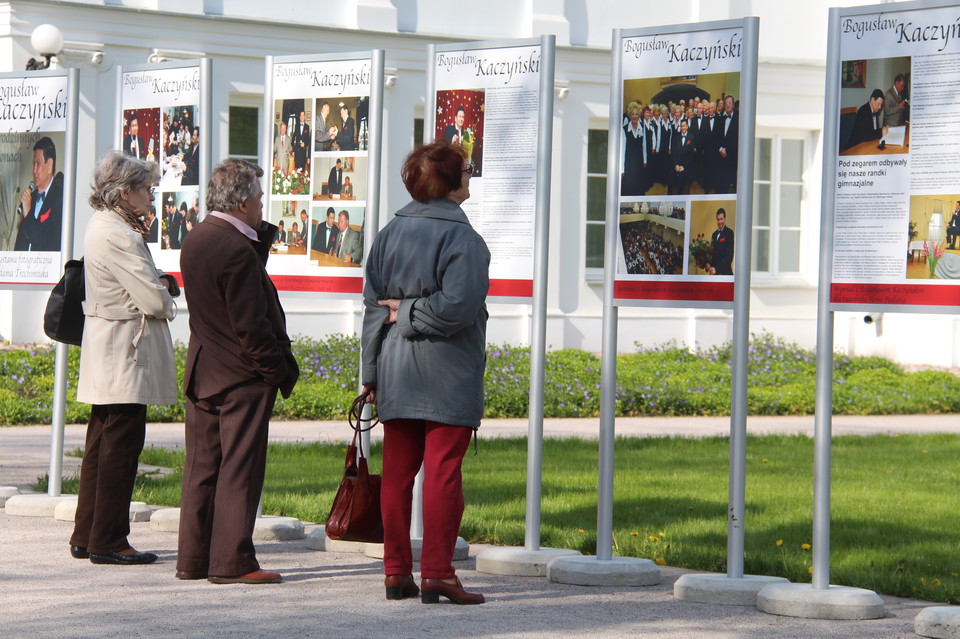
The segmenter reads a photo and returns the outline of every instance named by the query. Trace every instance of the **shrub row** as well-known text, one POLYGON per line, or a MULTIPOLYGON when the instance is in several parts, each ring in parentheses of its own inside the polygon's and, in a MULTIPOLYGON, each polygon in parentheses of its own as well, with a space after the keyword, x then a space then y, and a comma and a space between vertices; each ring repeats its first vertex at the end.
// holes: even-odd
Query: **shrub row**
MULTIPOLYGON (((673 343, 618 356, 616 397, 617 415, 726 415, 730 412, 732 343, 696 352, 673 343)), ((833 404, 835 414, 907 414, 960 412, 960 378, 946 372, 926 371, 909 374, 889 360, 876 357, 851 357, 835 354, 833 404)), ((274 415, 280 419, 343 419, 359 386, 359 340, 352 336, 335 335, 324 340, 297 338, 293 347, 301 367, 301 378, 291 398, 278 400, 274 415)), ((815 384, 815 354, 767 333, 751 336, 748 354, 748 413, 755 415, 806 415, 814 412, 815 384)), ((54 347, 39 346, 0 351, 0 425, 50 423, 54 380, 54 347)), ((549 352, 546 357, 544 412, 545 417, 592 417, 599 414, 601 358, 582 351, 566 349, 549 352)), ((524 417, 528 411, 530 348, 491 344, 488 348, 485 378, 486 416, 491 418, 524 417)), ((88 419, 89 407, 76 401, 79 348, 69 348, 66 422, 82 423, 88 419)), ((148 420, 158 422, 184 421, 183 395, 177 405, 148 407, 148 420)), ((178 386, 182 385, 185 347, 176 345, 178 386)))

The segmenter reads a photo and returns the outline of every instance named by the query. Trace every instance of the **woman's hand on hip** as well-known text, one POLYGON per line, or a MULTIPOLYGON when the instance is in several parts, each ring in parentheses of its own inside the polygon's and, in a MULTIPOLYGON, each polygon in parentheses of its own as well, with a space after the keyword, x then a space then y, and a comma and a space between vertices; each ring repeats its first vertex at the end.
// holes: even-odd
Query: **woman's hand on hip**
POLYGON ((389 313, 388 317, 383 324, 389 324, 397 322, 398 313, 400 306, 401 300, 397 299, 387 299, 385 300, 378 300, 378 305, 388 307, 389 313))

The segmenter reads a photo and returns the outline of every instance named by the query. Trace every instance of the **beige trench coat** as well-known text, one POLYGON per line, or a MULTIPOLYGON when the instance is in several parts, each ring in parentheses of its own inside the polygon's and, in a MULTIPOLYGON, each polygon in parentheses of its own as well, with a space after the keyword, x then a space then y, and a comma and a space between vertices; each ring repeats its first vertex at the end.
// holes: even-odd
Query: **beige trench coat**
POLYGON ((140 234, 113 211, 96 211, 87 228, 84 249, 86 300, 84 304, 85 322, 82 342, 77 399, 81 402, 95 404, 172 404, 177 401, 175 368, 172 342, 167 322, 175 317, 176 306, 165 285, 159 278, 161 274, 140 234))

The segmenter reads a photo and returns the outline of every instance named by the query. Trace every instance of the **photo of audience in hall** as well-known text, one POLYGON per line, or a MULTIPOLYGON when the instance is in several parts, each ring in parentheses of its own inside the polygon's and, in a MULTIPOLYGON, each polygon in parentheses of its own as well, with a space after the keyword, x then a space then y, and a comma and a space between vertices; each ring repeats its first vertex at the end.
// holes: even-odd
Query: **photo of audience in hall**
POLYGON ((739 129, 739 72, 693 76, 633 79, 624 81, 622 126, 623 134, 620 167, 622 196, 709 194, 736 193, 739 129))
POLYGON ((909 222, 906 249, 906 279, 932 279, 951 280, 960 279, 960 193, 910 196, 909 222))
POLYGON ((633 275, 679 275, 683 273, 684 233, 685 208, 683 202, 669 202, 649 203, 645 202, 621 205, 619 220, 620 237, 624 260, 625 273, 633 275))
POLYGON ((841 78, 839 126, 839 152, 841 156, 897 154, 909 153, 911 57, 897 57, 892 58, 842 61, 841 66, 841 78))
POLYGON ((451 143, 460 145, 473 168, 473 177, 482 177, 483 140, 485 103, 485 92, 481 90, 441 90, 436 92, 437 104, 437 112, 434 138, 438 139, 442 138, 451 143))

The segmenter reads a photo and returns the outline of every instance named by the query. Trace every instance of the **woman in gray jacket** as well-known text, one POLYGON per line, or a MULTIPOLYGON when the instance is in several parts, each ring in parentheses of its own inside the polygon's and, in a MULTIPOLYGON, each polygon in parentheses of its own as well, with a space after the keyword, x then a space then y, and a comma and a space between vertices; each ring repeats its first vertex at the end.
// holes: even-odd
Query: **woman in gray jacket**
POLYGON ((135 551, 129 543, 129 505, 145 436, 146 404, 176 404, 176 375, 171 338, 167 322, 174 317, 179 288, 174 278, 157 270, 146 242, 150 229, 142 222, 153 199, 153 186, 159 178, 158 165, 116 152, 108 154, 96 167, 89 202, 96 212, 87 227, 85 238, 85 316, 77 395, 78 401, 92 404, 86 437, 74 531, 70 541, 72 556, 99 564, 146 564, 158 559, 153 553, 135 551))
POLYGON ((483 379, 485 364, 486 299, 490 255, 483 239, 471 226, 460 205, 468 196, 472 166, 464 159, 460 147, 439 140, 412 151, 402 166, 403 182, 413 198, 378 235, 368 255, 364 300, 362 377, 367 401, 376 403, 384 429, 383 477, 381 504, 384 527, 384 568, 387 599, 414 597, 420 592, 413 579, 410 528, 414 479, 422 463, 424 469, 421 568, 422 603, 437 603, 441 595, 458 604, 483 604, 483 594, 464 591, 451 564, 463 510, 461 464, 471 436, 480 423, 484 407, 483 379))

